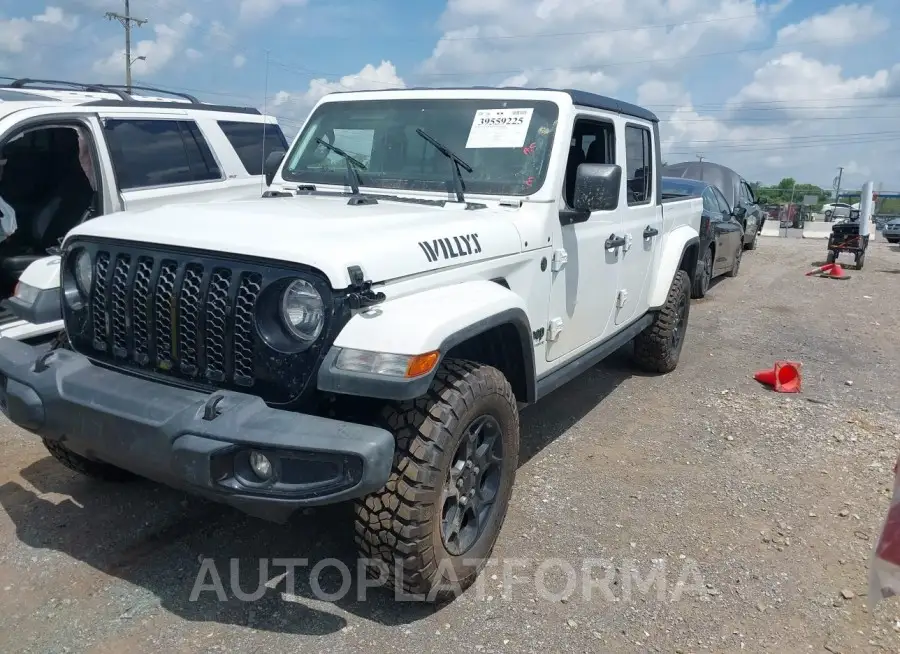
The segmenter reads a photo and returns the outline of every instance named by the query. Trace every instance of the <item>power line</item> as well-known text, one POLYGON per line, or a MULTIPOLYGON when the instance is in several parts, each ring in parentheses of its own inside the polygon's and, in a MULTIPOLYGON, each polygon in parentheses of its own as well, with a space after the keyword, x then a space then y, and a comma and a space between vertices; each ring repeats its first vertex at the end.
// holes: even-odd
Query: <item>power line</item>
MULTIPOLYGON (((139 27, 148 22, 148 20, 134 17, 130 14, 130 0, 124 0, 125 8, 125 15, 114 12, 106 12, 105 17, 109 20, 117 20, 123 27, 125 31, 125 55, 126 89, 130 94, 132 85, 132 73, 131 69, 133 61, 131 55, 131 35, 132 25, 139 27)), ((144 57, 137 57, 137 59, 144 59, 144 57)))

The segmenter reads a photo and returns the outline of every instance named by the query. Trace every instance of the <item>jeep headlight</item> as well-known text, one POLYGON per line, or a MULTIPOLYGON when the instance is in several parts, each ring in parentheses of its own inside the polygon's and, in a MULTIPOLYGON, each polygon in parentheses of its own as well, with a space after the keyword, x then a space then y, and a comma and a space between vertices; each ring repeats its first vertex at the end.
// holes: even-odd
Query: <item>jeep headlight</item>
POLYGON ((83 249, 78 252, 74 261, 73 269, 78 290, 85 296, 89 295, 93 278, 93 267, 90 255, 86 250, 83 249))
POLYGON ((321 334, 325 321, 325 306, 321 296, 314 286, 307 281, 298 279, 292 282, 284 291, 281 302, 281 314, 284 324, 290 333, 301 341, 308 342, 314 341, 321 334))

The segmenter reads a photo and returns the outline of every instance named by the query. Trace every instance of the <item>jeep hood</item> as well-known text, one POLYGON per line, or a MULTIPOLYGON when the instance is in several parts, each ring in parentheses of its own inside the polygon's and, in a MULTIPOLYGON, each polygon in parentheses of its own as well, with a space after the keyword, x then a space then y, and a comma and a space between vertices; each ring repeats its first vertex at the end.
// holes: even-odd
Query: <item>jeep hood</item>
POLYGON ((453 202, 441 207, 380 199, 377 205, 347 205, 347 197, 304 196, 195 204, 176 204, 139 212, 121 212, 95 218, 73 229, 67 237, 88 236, 167 246, 192 248, 219 253, 263 258, 308 265, 323 271, 335 289, 349 286, 348 266, 360 266, 366 278, 379 282, 442 268, 520 252, 522 248, 519 233, 509 218, 509 210, 498 208, 467 210, 453 202))

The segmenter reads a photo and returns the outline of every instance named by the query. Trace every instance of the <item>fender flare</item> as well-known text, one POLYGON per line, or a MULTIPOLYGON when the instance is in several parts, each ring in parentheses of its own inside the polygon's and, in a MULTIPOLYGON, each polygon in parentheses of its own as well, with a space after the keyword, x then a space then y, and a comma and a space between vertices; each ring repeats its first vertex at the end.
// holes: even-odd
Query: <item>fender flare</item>
POLYGON ((536 387, 534 353, 530 323, 522 298, 495 281, 477 280, 428 290, 387 301, 365 312, 354 315, 337 337, 322 361, 317 377, 317 386, 320 391, 390 400, 414 399, 426 393, 441 362, 453 348, 496 327, 511 325, 517 334, 525 380, 525 402, 533 398, 536 387), (353 349, 384 353, 415 355, 435 351, 440 353, 438 364, 426 375, 411 379, 341 370, 334 365, 342 349, 353 349))
POLYGON ((649 299, 649 306, 651 310, 656 309, 664 305, 676 272, 683 267, 682 262, 688 257, 685 269, 692 280, 696 269, 696 262, 699 251, 700 240, 697 231, 687 225, 675 229, 669 234, 649 299), (691 248, 695 248, 696 252, 691 256, 691 248))

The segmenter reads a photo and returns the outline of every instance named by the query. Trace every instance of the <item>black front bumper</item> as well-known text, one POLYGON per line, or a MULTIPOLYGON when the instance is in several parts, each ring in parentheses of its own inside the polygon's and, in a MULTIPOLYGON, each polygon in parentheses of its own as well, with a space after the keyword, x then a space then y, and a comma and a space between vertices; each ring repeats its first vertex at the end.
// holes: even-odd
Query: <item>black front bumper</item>
POLYGON ((0 407, 12 422, 46 439, 61 441, 67 449, 90 459, 106 462, 144 477, 231 505, 252 515, 281 522, 299 507, 335 503, 363 496, 384 487, 391 471, 395 442, 391 432, 373 427, 270 408, 258 397, 224 390, 209 394, 178 388, 99 367, 82 355, 67 350, 43 351, 17 341, 0 337, 0 407), (274 481, 263 482, 253 474, 247 462, 251 450, 264 453, 274 464, 274 481))

